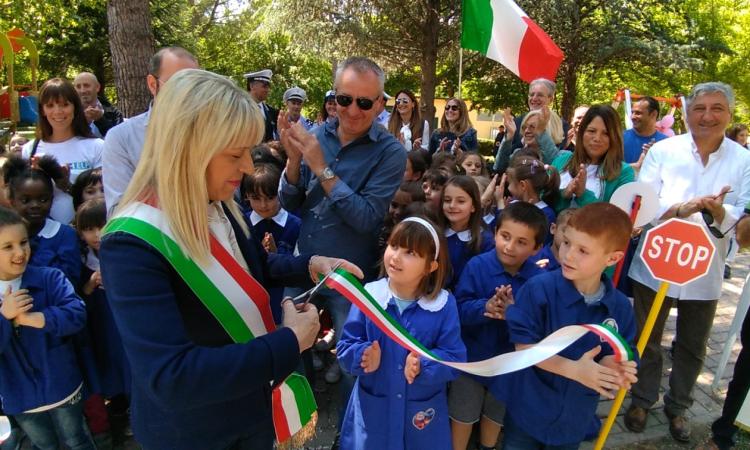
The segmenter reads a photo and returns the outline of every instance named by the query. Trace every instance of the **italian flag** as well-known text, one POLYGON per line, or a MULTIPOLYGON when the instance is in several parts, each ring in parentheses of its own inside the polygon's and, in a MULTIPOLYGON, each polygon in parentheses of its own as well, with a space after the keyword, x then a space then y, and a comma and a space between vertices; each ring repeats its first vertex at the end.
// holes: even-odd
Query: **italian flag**
POLYGON ((463 0, 462 34, 461 43, 462 48, 474 50, 502 64, 524 81, 530 82, 538 78, 555 80, 558 69, 564 57, 563 52, 541 28, 529 18, 525 12, 511 0, 463 0))

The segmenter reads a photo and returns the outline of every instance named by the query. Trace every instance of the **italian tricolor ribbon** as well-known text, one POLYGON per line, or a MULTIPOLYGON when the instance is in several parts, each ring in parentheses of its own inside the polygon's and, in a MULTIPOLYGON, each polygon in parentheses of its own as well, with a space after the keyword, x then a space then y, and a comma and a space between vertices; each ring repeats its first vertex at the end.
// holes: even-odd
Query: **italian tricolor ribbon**
MULTIPOLYGON (((138 237, 160 252, 236 343, 244 343, 275 330, 267 291, 246 271, 242 268, 232 255, 214 236, 210 236, 211 257, 207 263, 200 264, 184 254, 177 243, 166 219, 158 208, 144 203, 133 203, 105 225, 104 233, 124 232, 138 237)), ((272 412, 277 441, 284 446, 299 447, 314 434, 317 417, 314 395, 305 377, 298 374, 293 374, 272 390, 272 412)))
POLYGON ((633 360, 634 356, 631 346, 610 326, 595 324, 575 325, 567 326, 556 331, 538 343, 522 350, 503 354, 482 361, 463 363, 443 361, 412 336, 403 326, 384 310, 381 306, 359 282, 354 276, 342 269, 338 269, 325 281, 328 287, 337 291, 363 312, 377 327, 405 349, 414 352, 427 359, 479 376, 495 376, 509 373, 533 366, 555 355, 589 332, 593 332, 612 347, 616 361, 633 360))

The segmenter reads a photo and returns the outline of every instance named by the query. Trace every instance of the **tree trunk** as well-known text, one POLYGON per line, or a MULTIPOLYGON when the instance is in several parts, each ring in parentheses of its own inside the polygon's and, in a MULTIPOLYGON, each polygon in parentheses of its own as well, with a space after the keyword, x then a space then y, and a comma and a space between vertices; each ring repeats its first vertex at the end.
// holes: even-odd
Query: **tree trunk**
POLYGON ((151 97, 146 84, 149 59, 154 52, 154 39, 148 0, 108 0, 107 10, 110 46, 112 55, 112 62, 116 88, 118 93, 118 107, 125 117, 131 117, 147 110, 151 97))
POLYGON ((424 23, 423 34, 422 56, 420 66, 422 74, 422 79, 420 88, 421 92, 421 102, 423 106, 423 116, 430 124, 431 128, 434 128, 433 124, 435 115, 435 109, 434 105, 436 82, 436 67, 438 52, 438 40, 440 27, 438 13, 440 4, 440 0, 428 0, 427 5, 427 16, 424 23))
POLYGON ((560 111, 561 117, 565 120, 569 121, 576 106, 577 88, 577 75, 576 71, 577 65, 572 61, 566 61, 564 65, 562 99, 560 111))

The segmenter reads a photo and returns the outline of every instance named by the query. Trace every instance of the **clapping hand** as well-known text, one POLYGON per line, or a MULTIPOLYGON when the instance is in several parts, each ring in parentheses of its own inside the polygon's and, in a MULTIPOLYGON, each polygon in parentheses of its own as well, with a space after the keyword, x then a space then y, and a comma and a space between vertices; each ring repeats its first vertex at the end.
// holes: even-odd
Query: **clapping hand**
POLYGON ((421 369, 421 365, 418 353, 411 351, 406 359, 404 370, 404 374, 406 379, 409 384, 412 384, 417 376, 419 375, 421 369))
POLYGON ((375 371, 379 368, 381 357, 381 349, 378 341, 376 340, 367 348, 363 352, 361 361, 360 365, 365 373, 371 373, 375 371))
POLYGON ((29 311, 33 308, 33 298, 28 293, 28 289, 22 289, 12 292, 11 287, 7 286, 0 304, 0 314, 8 320, 13 320, 18 316, 29 311))

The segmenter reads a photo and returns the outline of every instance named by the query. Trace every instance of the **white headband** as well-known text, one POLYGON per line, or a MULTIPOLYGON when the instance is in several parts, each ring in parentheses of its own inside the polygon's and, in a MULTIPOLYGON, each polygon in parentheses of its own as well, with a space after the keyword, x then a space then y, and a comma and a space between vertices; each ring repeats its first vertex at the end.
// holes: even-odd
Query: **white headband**
POLYGON ((438 235, 434 227, 427 221, 421 218, 417 217, 409 217, 401 221, 403 222, 414 222, 420 224, 426 228, 430 233, 433 239, 435 246, 435 251, 434 260, 437 261, 440 249, 440 245, 438 235))

